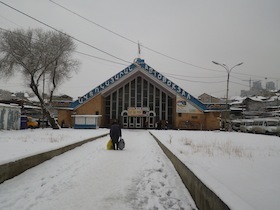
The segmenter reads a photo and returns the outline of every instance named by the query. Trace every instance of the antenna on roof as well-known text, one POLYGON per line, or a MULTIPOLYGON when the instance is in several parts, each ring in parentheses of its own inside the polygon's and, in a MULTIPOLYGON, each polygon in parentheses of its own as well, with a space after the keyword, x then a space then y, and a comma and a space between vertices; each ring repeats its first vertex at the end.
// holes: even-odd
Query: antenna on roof
POLYGON ((138 40, 138 58, 141 58, 141 46, 138 40))

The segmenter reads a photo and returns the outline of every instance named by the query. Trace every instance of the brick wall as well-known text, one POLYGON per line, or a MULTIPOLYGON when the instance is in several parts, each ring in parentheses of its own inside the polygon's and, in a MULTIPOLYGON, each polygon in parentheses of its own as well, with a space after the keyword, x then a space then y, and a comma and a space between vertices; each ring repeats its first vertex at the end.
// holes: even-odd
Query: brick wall
POLYGON ((91 99, 87 102, 75 110, 75 114, 78 115, 102 115, 101 121, 100 123, 100 127, 104 127, 105 125, 105 98, 100 94, 91 99))
POLYGON ((60 109, 62 110, 58 110, 58 122, 61 127, 68 127, 68 128, 73 126, 74 121, 72 117, 70 116, 74 113, 73 112, 72 110, 64 110, 60 109))
POLYGON ((181 113, 183 114, 176 113, 175 118, 175 123, 174 128, 178 129, 182 129, 201 130, 215 130, 220 128, 220 122, 218 118, 220 114, 221 113, 215 112, 212 112, 208 113, 198 113, 200 114, 192 113, 181 113), (187 125, 186 122, 186 121, 188 121, 187 125))

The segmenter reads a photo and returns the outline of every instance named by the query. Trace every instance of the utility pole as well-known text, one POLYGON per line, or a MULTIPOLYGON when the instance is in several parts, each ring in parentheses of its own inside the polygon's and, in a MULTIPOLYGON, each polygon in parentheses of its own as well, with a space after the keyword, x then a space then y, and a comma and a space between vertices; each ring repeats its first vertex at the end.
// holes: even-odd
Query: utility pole
MULTIPOLYGON (((43 103, 45 103, 45 73, 43 73, 43 94, 42 92, 43 103)), ((44 117, 45 119, 45 113, 43 108, 42 113, 42 128, 46 127, 45 126, 44 124, 45 122, 44 117)))
POLYGON ((230 74, 233 68, 234 68, 243 64, 243 62, 242 62, 238 64, 237 64, 231 68, 230 68, 225 64, 221 64, 217 62, 213 61, 211 61, 215 64, 221 66, 226 69, 227 75, 227 80, 226 95, 226 107, 225 122, 225 127, 226 131, 229 131, 228 120, 229 111, 228 104, 228 100, 229 86, 229 82, 230 74))

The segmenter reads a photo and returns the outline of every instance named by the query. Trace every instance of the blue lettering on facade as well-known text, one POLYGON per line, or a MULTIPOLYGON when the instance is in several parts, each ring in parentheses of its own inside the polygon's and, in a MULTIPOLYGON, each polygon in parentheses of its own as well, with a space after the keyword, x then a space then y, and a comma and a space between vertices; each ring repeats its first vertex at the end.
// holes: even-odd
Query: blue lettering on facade
POLYGON ((134 70, 136 66, 135 64, 131 64, 130 66, 124 69, 120 72, 112 77, 108 80, 98 86, 83 96, 78 98, 78 99, 71 104, 71 107, 74 108, 79 105, 86 102, 87 101, 102 90, 106 89, 108 87, 113 84, 118 80, 129 73, 134 70))
POLYGON ((181 88, 179 87, 178 86, 177 93, 181 93, 181 88))
POLYGON ((177 85, 152 68, 150 67, 146 64, 142 62, 138 62, 139 65, 144 69, 151 75, 152 75, 159 80, 165 84, 169 87, 171 88, 184 97, 185 97, 189 100, 195 104, 203 110, 205 110, 205 105, 198 100, 193 97, 187 92, 185 91, 177 85))
POLYGON ((93 96, 93 91, 90 91, 88 95, 91 97, 93 96))
POLYGON ((101 91, 105 89, 135 69, 136 69, 136 66, 139 66, 157 79, 169 87, 182 96, 189 100, 194 104, 198 106, 201 110, 220 110, 224 107, 222 105, 220 106, 207 105, 207 106, 197 99, 192 96, 170 80, 146 64, 145 65, 144 60, 139 59, 135 62, 138 64, 132 64, 128 67, 122 70, 122 71, 115 75, 105 82, 101 84, 82 97, 79 97, 78 100, 74 101, 71 105, 72 109, 79 105, 85 102, 101 91))

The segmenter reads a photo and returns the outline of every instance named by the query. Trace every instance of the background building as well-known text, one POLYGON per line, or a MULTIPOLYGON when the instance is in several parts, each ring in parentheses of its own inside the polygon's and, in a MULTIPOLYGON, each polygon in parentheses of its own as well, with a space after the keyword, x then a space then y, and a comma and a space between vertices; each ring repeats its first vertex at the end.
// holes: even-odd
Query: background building
POLYGON ((220 98, 215 97, 206 93, 201 94, 199 97, 198 95, 198 99, 202 102, 206 104, 207 103, 225 103, 225 101, 220 99, 220 98))

